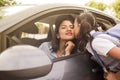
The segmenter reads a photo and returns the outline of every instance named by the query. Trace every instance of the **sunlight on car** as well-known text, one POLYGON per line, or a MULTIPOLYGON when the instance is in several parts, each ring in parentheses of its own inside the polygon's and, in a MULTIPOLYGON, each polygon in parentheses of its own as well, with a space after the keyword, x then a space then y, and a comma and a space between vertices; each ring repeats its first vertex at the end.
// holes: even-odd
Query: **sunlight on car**
POLYGON ((36 25, 38 29, 38 33, 41 34, 47 34, 49 29, 49 24, 40 22, 36 22, 35 25, 36 25))
POLYGON ((8 16, 13 14, 18 13, 31 7, 33 6, 19 6, 13 7, 11 6, 7 8, 4 8, 4 12, 5 12, 4 16, 8 16))

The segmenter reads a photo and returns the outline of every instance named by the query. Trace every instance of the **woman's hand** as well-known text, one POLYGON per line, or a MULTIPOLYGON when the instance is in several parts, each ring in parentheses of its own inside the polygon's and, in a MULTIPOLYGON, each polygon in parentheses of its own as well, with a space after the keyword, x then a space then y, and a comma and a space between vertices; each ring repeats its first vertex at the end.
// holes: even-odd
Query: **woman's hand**
POLYGON ((75 46, 75 44, 71 41, 67 41, 65 45, 66 46, 65 51, 65 56, 71 55, 70 54, 72 50, 75 46))

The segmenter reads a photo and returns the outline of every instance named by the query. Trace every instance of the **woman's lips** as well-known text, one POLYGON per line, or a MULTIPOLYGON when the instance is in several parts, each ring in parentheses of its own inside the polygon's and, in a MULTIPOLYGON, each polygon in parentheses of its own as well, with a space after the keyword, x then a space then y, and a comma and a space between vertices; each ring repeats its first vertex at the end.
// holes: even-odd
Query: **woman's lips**
POLYGON ((74 34, 72 33, 66 33, 66 35, 70 36, 74 34))

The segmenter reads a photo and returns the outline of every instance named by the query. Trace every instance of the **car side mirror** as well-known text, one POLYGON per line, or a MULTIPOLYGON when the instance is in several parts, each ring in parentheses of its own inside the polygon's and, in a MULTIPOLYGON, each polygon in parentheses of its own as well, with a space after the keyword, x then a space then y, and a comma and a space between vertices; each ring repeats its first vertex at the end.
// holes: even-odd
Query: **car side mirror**
POLYGON ((29 79, 33 78, 40 77, 44 76, 50 72, 52 66, 52 62, 46 54, 47 53, 45 53, 39 49, 39 48, 28 45, 16 45, 18 46, 14 46, 10 48, 9 48, 1 53, 0 56, 0 80, 2 79, 7 80, 6 78, 7 76, 8 80, 10 80, 10 78, 15 79, 13 80, 18 79, 29 79))

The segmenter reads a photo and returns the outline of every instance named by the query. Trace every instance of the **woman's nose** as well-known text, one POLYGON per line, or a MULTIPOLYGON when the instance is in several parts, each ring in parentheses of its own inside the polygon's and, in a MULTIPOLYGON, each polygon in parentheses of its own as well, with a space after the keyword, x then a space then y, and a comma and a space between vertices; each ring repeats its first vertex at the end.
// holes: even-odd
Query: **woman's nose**
POLYGON ((71 26, 69 26, 68 25, 67 30, 72 30, 71 26))

